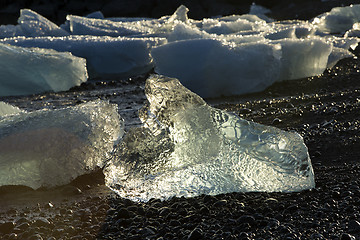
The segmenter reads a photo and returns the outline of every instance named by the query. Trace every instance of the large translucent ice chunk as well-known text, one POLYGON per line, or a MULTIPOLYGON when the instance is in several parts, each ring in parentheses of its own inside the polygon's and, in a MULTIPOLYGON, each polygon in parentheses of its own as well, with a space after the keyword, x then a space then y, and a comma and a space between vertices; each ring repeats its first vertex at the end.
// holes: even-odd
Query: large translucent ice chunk
POLYGON ((145 90, 149 103, 140 114, 145 126, 130 131, 118 147, 114 158, 105 171, 107 185, 116 191, 120 196, 136 200, 145 201, 151 198, 159 198, 164 199, 174 196, 195 196, 201 194, 217 194, 238 191, 277 191, 290 192, 313 188, 315 184, 313 171, 307 149, 301 136, 295 132, 288 132, 244 120, 233 114, 210 107, 201 98, 184 87, 176 79, 155 75, 147 80, 145 90))
POLYGON ((134 38, 118 37, 118 38, 103 36, 105 37, 95 36, 70 36, 66 37, 46 37, 28 38, 20 37, 2 40, 2 42, 14 45, 26 47, 35 47, 53 49, 63 52, 70 52, 76 56, 86 58, 88 67, 91 73, 95 73, 101 75, 114 75, 126 77, 142 74, 147 72, 153 68, 153 61, 150 54, 150 51, 152 47, 165 42, 166 40, 162 38, 134 38))
POLYGON ((58 52, 51 49, 29 48, 18 47, 0 43, 0 96, 21 95, 38 93, 48 91, 63 91, 79 85, 87 80, 87 76, 86 63, 85 59, 73 56, 70 52, 58 52))
POLYGON ((193 40, 176 41, 157 47, 152 50, 152 55, 155 61, 155 69, 157 73, 178 78, 184 85, 203 97, 214 97, 224 95, 233 95, 261 91, 272 84, 279 78, 281 50, 280 45, 263 43, 262 42, 242 44, 235 46, 212 39, 191 39, 193 40))
POLYGON ((118 114, 116 105, 101 101, 95 101, 76 106, 54 110, 43 110, 0 117, 0 186, 7 185, 24 185, 36 189, 42 187, 52 187, 68 183, 78 176, 90 172, 98 167, 102 167, 113 149, 113 144, 123 135, 123 124, 118 114))

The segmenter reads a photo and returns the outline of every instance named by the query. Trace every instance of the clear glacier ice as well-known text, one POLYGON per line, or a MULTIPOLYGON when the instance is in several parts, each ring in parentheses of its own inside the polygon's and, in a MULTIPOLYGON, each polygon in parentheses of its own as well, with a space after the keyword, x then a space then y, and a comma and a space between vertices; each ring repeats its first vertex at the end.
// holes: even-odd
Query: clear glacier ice
MULTIPOLYGON (((66 184, 78 176, 92 171, 99 167, 103 167, 106 160, 110 157, 113 150, 113 146, 123 135, 123 122, 118 113, 116 104, 98 100, 75 106, 53 110, 40 110, 32 112, 21 112, 5 115, 0 115, 0 186, 9 185, 22 185, 37 189, 41 187, 52 187, 66 184)), ((0 102, 0 112, 9 107, 0 102)))
POLYGON ((105 169, 106 184, 122 197, 140 201, 146 201, 152 198, 166 199, 175 196, 182 196, 189 197, 204 194, 217 194, 238 191, 273 191, 290 192, 310 189, 315 186, 313 171, 307 148, 301 136, 295 132, 288 132, 272 127, 266 126, 242 119, 235 115, 212 107, 206 104, 204 100, 186 88, 176 79, 158 75, 153 75, 146 81, 145 92, 149 103, 140 112, 140 116, 143 122, 143 126, 130 130, 125 136, 123 140, 116 148, 114 156, 105 169))
POLYGON ((74 86, 78 86, 83 82, 87 81, 86 60, 75 56, 68 52, 58 52, 52 49, 28 48, 14 46, 6 44, 0 43, 0 96, 22 95, 38 93, 49 91, 64 91, 69 89, 74 86))

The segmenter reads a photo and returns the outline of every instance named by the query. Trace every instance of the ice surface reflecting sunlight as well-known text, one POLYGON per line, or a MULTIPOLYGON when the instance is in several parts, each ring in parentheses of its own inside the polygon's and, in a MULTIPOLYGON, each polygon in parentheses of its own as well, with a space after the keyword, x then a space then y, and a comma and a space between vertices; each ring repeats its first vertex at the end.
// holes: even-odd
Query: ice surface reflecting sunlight
POLYGON ((142 110, 140 114, 144 126, 129 131, 123 141, 117 148, 115 156, 105 171, 107 185, 116 191, 120 196, 136 200, 146 201, 152 198, 159 198, 164 199, 174 196, 195 196, 201 194, 217 194, 238 191, 282 191, 286 192, 299 191, 311 188, 315 186, 313 171, 307 149, 301 136, 295 132, 288 132, 275 128, 247 121, 227 112, 213 108, 206 104, 204 100, 181 85, 177 79, 154 75, 147 80, 145 90, 149 102, 142 110))

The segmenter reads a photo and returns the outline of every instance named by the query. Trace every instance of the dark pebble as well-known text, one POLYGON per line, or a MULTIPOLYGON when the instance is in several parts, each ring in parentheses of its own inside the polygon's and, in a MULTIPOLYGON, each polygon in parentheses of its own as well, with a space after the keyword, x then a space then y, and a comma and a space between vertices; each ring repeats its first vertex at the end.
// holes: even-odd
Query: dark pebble
POLYGON ((350 222, 349 220, 348 228, 349 232, 356 233, 360 232, 360 224, 359 222, 355 220, 351 220, 350 222))
POLYGON ((43 240, 42 236, 39 234, 35 234, 33 235, 28 239, 31 240, 43 240))
POLYGON ((244 215, 242 216, 237 219, 237 223, 240 224, 249 224, 250 226, 254 226, 256 225, 256 221, 254 217, 249 215, 244 215))
POLYGON ((130 216, 129 211, 125 208, 120 208, 117 212, 116 217, 117 215, 117 219, 123 218, 126 219, 130 218, 130 216))
POLYGON ((347 233, 343 233, 340 238, 340 240, 355 240, 357 239, 353 236, 347 233))
POLYGON ((189 234, 187 239, 190 240, 203 239, 203 231, 201 229, 197 228, 194 229, 194 230, 189 233, 191 234, 189 234))
POLYGON ((224 200, 220 200, 216 202, 215 201, 214 207, 216 207, 216 208, 225 206, 227 204, 227 200, 223 199, 224 200))

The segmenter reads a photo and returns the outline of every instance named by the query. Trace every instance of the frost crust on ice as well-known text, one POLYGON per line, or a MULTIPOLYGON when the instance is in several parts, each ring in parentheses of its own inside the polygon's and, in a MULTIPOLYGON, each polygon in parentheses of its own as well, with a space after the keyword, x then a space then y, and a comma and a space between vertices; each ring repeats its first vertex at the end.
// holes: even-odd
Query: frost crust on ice
POLYGON ((206 104, 204 100, 186 88, 176 79, 157 75, 153 75, 146 82, 145 91, 149 102, 140 114, 144 125, 128 132, 121 144, 117 146, 115 156, 105 170, 106 184, 122 197, 143 201, 147 201, 152 198, 166 199, 175 196, 181 196, 190 197, 202 194, 217 194, 238 191, 275 191, 290 192, 313 188, 315 184, 313 171, 307 149, 301 136, 294 132, 289 132, 244 120, 233 114, 213 108, 206 104))
MULTIPOLYGON (((23 112, 11 115, 0 116, 0 186, 7 185, 24 185, 36 189, 43 187, 52 187, 66 184, 78 176, 91 172, 98 167, 102 167, 112 152, 114 143, 123 135, 123 123, 117 111, 117 106, 104 101, 94 101, 76 106, 54 110, 41 110, 27 113, 23 112)), ((4 106, 0 105, 0 111, 4 106)))
POLYGON ((74 86, 78 86, 83 82, 87 81, 86 59, 76 57, 68 52, 58 52, 52 49, 26 48, 0 43, 0 96, 22 95, 29 94, 39 93, 47 91, 64 91, 69 89, 74 86))

